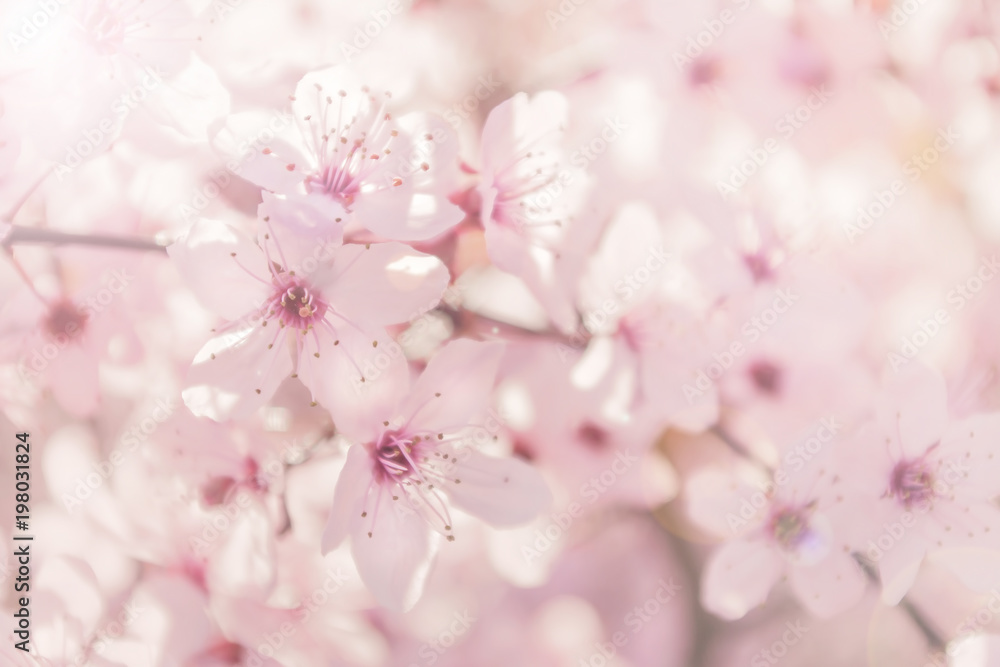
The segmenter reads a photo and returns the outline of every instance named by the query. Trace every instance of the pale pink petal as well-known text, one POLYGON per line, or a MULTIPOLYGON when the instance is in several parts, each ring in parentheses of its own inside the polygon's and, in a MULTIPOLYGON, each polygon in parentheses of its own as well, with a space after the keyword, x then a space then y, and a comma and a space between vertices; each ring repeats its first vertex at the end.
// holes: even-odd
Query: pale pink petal
POLYGON ((316 262, 329 262, 331 251, 343 243, 343 228, 347 215, 342 205, 330 197, 319 194, 280 196, 264 191, 261 195, 263 200, 258 209, 258 215, 262 220, 264 233, 268 233, 270 229, 275 229, 282 251, 291 265, 285 269, 295 270, 297 274, 316 271, 316 262))
POLYGON ((429 570, 434 549, 429 526, 420 515, 412 511, 397 510, 398 502, 392 499, 393 491, 375 484, 365 504, 367 516, 355 518, 351 531, 352 553, 362 581, 382 606, 398 611, 408 611, 416 602, 422 593, 429 570))
POLYGON ((195 222, 183 237, 167 248, 168 254, 175 264, 179 273, 202 303, 213 312, 230 321, 239 319, 265 302, 270 292, 270 275, 263 252, 253 241, 229 225, 219 221, 202 219, 195 222))
MULTIPOLYGON (((352 68, 338 65, 307 73, 296 85, 292 108, 297 121, 308 116, 312 118, 323 118, 324 113, 329 114, 329 104, 335 112, 341 110, 344 122, 349 121, 352 115, 365 115, 372 106, 371 95, 362 90, 365 85, 352 68)), ((308 130, 310 126, 299 124, 304 130, 308 130)), ((336 118, 327 118, 329 122, 334 122, 336 118)))
POLYGON ((448 195, 455 182, 457 173, 458 143, 456 134, 442 119, 428 114, 414 113, 398 119, 398 126, 403 133, 398 139, 406 138, 406 144, 394 149, 395 157, 386 160, 380 190, 370 195, 364 194, 356 199, 353 210, 360 223, 383 238, 405 241, 426 240, 439 235, 459 223, 464 217, 464 212, 448 200, 448 195))
POLYGON ((393 242, 366 245, 356 244, 346 245, 336 252, 332 268, 317 285, 323 290, 323 295, 339 316, 360 326, 382 326, 410 321, 437 306, 449 282, 448 270, 438 258, 415 251, 407 245, 393 242))
POLYGON ((599 328, 602 333, 613 333, 620 318, 632 307, 657 288, 666 276, 666 262, 670 261, 664 246, 664 239, 654 210, 647 204, 630 203, 621 207, 605 232, 599 249, 589 259, 587 271, 581 280, 579 304, 582 313, 603 312, 602 304, 610 301, 616 304, 616 309, 599 328), (649 269, 648 280, 635 289, 623 283, 623 276, 631 276, 639 268, 649 269))
POLYGON ((196 357, 187 375, 186 386, 182 394, 185 404, 196 416, 206 416, 219 421, 231 418, 247 417, 269 400, 281 383, 292 372, 292 363, 283 332, 275 339, 276 327, 263 327, 258 324, 250 328, 238 329, 217 336, 204 345, 196 357))
POLYGON ((906 534, 898 541, 892 544, 891 548, 884 551, 878 562, 879 571, 882 588, 882 601, 889 605, 896 605, 910 589, 915 580, 926 551, 924 542, 911 534, 906 534))
POLYGON ((454 429, 474 424, 473 419, 482 414, 489 402, 496 374, 504 349, 501 343, 476 342, 469 339, 457 339, 444 346, 430 361, 417 381, 400 411, 415 431, 438 431, 454 429))
POLYGON ((277 554, 274 534, 275 528, 261 504, 254 502, 242 510, 222 536, 219 545, 214 551, 207 572, 212 591, 224 591, 228 594, 267 597, 275 583, 277 554))
MULTIPOLYGON (((485 239, 490 260, 499 268, 507 272, 520 276, 533 267, 529 249, 523 237, 515 227, 488 222, 484 218, 485 239)), ((483 196, 484 208, 496 197, 496 192, 492 191, 483 196)))
POLYGON ((375 194, 359 196, 352 207, 352 212, 360 223, 383 238, 404 241, 419 241, 431 239, 447 231, 463 220, 466 215, 460 208, 450 203, 444 194, 416 192, 404 185, 383 189, 375 194))
POLYGON ((229 116, 211 134, 211 145, 221 157, 230 171, 254 184, 274 192, 285 193, 298 191, 305 176, 311 166, 305 155, 301 139, 289 113, 275 113, 245 112, 229 116))
POLYGON ((529 98, 526 93, 519 93, 492 109, 483 129, 482 138, 482 151, 484 166, 484 177, 494 175, 485 169, 503 167, 535 144, 558 132, 567 123, 568 103, 564 95, 554 91, 543 91, 529 98))
POLYGON ((864 594, 867 584, 867 579, 857 563, 850 554, 835 550, 820 562, 811 566, 795 566, 791 568, 790 581, 792 587, 799 599, 810 612, 822 618, 827 618, 847 610, 860 601, 864 594))
POLYGON ((54 397, 67 412, 78 417, 85 417, 94 413, 98 408, 100 399, 99 384, 99 364, 102 356, 83 341, 72 340, 60 349, 58 356, 50 362, 47 371, 47 384, 54 397))
POLYGON ((986 592, 1000 587, 1000 551, 993 549, 971 548, 943 549, 932 556, 928 556, 928 560, 947 568, 952 574, 971 590, 986 592))
POLYGON ((490 457, 469 448, 458 448, 452 452, 456 460, 452 479, 445 482, 444 486, 454 506, 497 527, 515 526, 530 521, 551 504, 552 496, 545 481, 537 470, 520 459, 490 457))
POLYGON ((1000 441, 1000 413, 989 413, 970 417, 952 424, 942 438, 937 457, 943 461, 946 467, 955 468, 954 474, 960 473, 967 475, 960 484, 964 488, 973 489, 983 498, 997 496, 1000 492, 1000 455, 997 451, 997 445, 1000 441))
POLYGON ((878 410, 879 422, 885 434, 895 440, 901 439, 903 457, 914 457, 922 455, 929 446, 937 442, 944 433, 948 422, 947 391, 944 379, 936 372, 918 363, 909 363, 890 377, 879 400, 878 410))
POLYGON ((359 518, 368 488, 372 480, 372 459, 365 445, 354 445, 349 448, 344 465, 338 477, 333 496, 333 503, 321 540, 321 550, 324 555, 338 547, 350 532, 351 526, 359 518))
MULTIPOLYGON (((21 139, 10 127, 0 127, 0 178, 4 177, 13 170, 21 151, 21 139)), ((0 232, 0 241, 4 235, 0 232)))
POLYGON ((701 602, 707 610, 727 620, 739 619, 752 609, 764 603, 771 589, 785 571, 786 562, 777 551, 760 541, 745 541, 739 540, 722 545, 711 557, 703 573, 701 602))
POLYGON ((376 436, 382 422, 395 416, 398 404, 409 387, 409 368, 401 347, 389 338, 383 330, 373 329, 360 330, 351 324, 345 324, 330 331, 325 326, 317 327, 305 337, 297 368, 299 379, 312 393, 314 401, 329 410, 338 430, 357 442, 369 442, 376 436))

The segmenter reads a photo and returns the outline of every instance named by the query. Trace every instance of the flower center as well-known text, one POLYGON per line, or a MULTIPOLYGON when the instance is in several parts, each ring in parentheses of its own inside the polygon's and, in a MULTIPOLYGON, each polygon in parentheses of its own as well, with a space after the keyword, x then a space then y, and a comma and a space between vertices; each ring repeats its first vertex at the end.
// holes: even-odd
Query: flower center
POLYGON ((899 461, 893 468, 890 479, 890 485, 887 495, 895 498, 908 510, 917 505, 921 505, 932 500, 936 495, 934 473, 922 458, 899 461))
POLYGON ((809 506, 797 508, 791 507, 784 507, 772 514, 768 526, 768 531, 771 536, 784 551, 793 552, 805 541, 809 534, 809 506))
POLYGON ((752 254, 744 254, 743 260, 746 267, 750 272, 756 284, 772 278, 773 274, 771 260, 762 251, 758 251, 752 254))
POLYGON ((72 337, 80 333, 84 328, 86 321, 86 315, 82 312, 71 302, 63 299, 52 306, 45 322, 45 327, 48 333, 54 337, 61 335, 72 337))
POLYGON ((604 429, 590 422, 584 422, 577 430, 577 436, 580 441, 590 449, 597 451, 604 450, 608 445, 609 435, 604 429))
POLYGON ((782 373, 781 368, 770 362, 766 361, 757 361, 751 365, 749 371, 751 379, 759 391, 767 395, 774 396, 780 392, 782 381, 782 373))
POLYGON ((398 141, 398 134, 390 113, 386 112, 386 104, 391 96, 387 91, 377 98, 366 86, 361 89, 362 97, 355 97, 356 107, 352 110, 344 106, 352 104, 345 90, 329 95, 317 84, 316 91, 318 106, 321 111, 320 116, 310 115, 304 118, 311 130, 306 136, 318 165, 316 171, 306 177, 305 183, 310 192, 325 193, 349 208, 364 184, 374 180, 383 181, 380 185, 386 189, 402 185, 403 179, 394 174, 379 179, 380 169, 392 152, 392 148, 398 141))
POLYGON ((383 434, 375 448, 376 476, 379 482, 390 481, 396 481, 401 482, 410 478, 415 473, 418 452, 419 438, 412 438, 406 437, 395 431, 390 431, 383 434))
POLYGON ((305 331, 309 329, 318 321, 322 320, 328 306, 309 285, 296 281, 284 285, 277 290, 272 300, 271 316, 276 316, 282 326, 286 326, 305 331))

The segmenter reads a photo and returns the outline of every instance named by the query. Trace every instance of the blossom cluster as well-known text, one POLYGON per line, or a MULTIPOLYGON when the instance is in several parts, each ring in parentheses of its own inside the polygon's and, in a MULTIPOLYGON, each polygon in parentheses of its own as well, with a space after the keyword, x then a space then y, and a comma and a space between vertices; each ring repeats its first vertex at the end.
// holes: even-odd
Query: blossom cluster
POLYGON ((1000 259, 1000 159, 1000 43, 989 3, 903 0, 728 1, 686 5, 658 0, 295 0, 16 0, 0 6, 0 437, 31 434, 31 470, 0 480, 3 540, 32 534, 31 588, 14 588, 18 560, 0 556, 0 607, 31 610, 29 643, 5 634, 0 664, 21 667, 294 667, 404 665, 991 665, 1000 658, 1000 259), (16 480, 30 485, 30 523, 15 520, 16 480))

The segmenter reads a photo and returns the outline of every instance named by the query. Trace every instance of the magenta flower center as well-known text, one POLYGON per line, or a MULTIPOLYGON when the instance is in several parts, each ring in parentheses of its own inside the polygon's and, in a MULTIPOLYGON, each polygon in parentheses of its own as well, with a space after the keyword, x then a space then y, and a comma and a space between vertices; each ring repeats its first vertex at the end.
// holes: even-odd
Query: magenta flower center
POLYGON ((750 272, 755 282, 759 283, 772 278, 773 273, 770 259, 762 251, 758 251, 752 254, 745 254, 743 258, 745 265, 750 272))
POLYGON ((63 299, 52 306, 45 322, 46 331, 53 337, 61 335, 72 336, 79 334, 84 328, 86 321, 86 315, 82 312, 71 302, 63 299))
POLYGON ((400 502, 422 516, 449 540, 453 540, 450 512, 441 495, 442 487, 460 484, 456 456, 446 451, 441 451, 438 445, 446 439, 444 434, 411 435, 399 430, 390 430, 382 433, 375 442, 368 445, 373 457, 373 477, 361 518, 370 520, 373 528, 380 509, 381 493, 373 493, 376 486, 391 489, 392 503, 400 502))
POLYGON ((782 381, 782 369, 769 361, 757 361, 750 366, 749 373, 754 384, 759 391, 767 395, 774 396, 780 393, 782 381))
MULTIPOLYGON (((329 195, 349 207, 362 189, 363 184, 375 182, 379 188, 391 188, 401 185, 406 174, 400 169, 396 169, 400 174, 393 173, 379 176, 382 166, 390 156, 398 134, 392 123, 392 116, 384 110, 390 95, 387 91, 380 100, 366 87, 362 89, 367 99, 355 109, 345 108, 346 90, 330 96, 318 86, 316 92, 321 114, 306 116, 303 120, 310 126, 305 135, 315 158, 316 170, 305 178, 305 184, 310 191, 329 195)), ((429 168, 425 163, 421 168, 429 168)))
POLYGON ((380 482, 387 481, 395 481, 400 482, 406 480, 415 475, 417 468, 417 458, 420 454, 420 445, 421 441, 419 437, 408 437, 396 431, 388 431, 382 435, 375 447, 376 477, 380 482))
POLYGON ((809 526, 809 516, 810 512, 808 507, 783 507, 772 514, 767 527, 768 534, 783 550, 791 552, 796 550, 808 537, 810 533, 809 526))
POLYGON ((933 499, 937 495, 934 488, 936 481, 932 470, 922 458, 899 461, 892 470, 889 489, 887 495, 895 498, 907 509, 926 503, 933 499))
POLYGON ((281 325, 305 331, 310 329, 315 323, 323 319, 328 307, 316 291, 303 282, 295 280, 278 288, 272 299, 269 315, 278 319, 281 325))
POLYGON ((589 448, 598 451, 605 449, 608 445, 609 435, 604 429, 590 422, 584 422, 577 430, 577 436, 580 441, 589 448))

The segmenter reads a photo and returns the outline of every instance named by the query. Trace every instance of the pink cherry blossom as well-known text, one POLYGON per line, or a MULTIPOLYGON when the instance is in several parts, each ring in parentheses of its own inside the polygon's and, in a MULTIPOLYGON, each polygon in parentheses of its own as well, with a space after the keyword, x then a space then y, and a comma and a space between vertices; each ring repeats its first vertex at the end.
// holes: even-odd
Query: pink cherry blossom
MULTIPOLYGON (((547 294, 560 291, 560 281, 568 279, 560 265, 561 256, 572 247, 568 242, 576 217, 581 214, 587 187, 587 177, 577 165, 569 163, 564 137, 568 120, 568 106, 565 97, 556 91, 545 91, 530 98, 522 93, 502 103, 492 110, 483 128, 480 179, 478 191, 481 202, 480 218, 485 229, 487 247, 491 260, 501 269, 519 276, 545 304, 555 301, 547 294)), ((564 322, 566 316, 558 312, 557 322, 564 322)))
MULTIPOLYGON (((240 175, 273 192, 299 198, 311 194, 322 195, 337 203, 350 217, 380 237, 405 241, 422 240, 439 235, 462 220, 461 210, 447 201, 448 189, 457 171, 457 143, 453 133, 442 120, 423 114, 410 114, 397 118, 392 112, 392 99, 389 91, 377 91, 361 83, 354 73, 342 65, 308 74, 300 80, 290 98, 295 124, 288 124, 247 161, 240 175)), ((214 143, 225 156, 241 158, 250 115, 231 117, 215 137, 214 143)))
POLYGON ((829 468, 830 455, 828 451, 812 461, 786 457, 787 464, 768 477, 735 460, 726 468, 708 468, 692 476, 688 489, 688 506, 693 518, 716 535, 730 538, 711 555, 704 569, 701 596, 706 608, 725 619, 741 618, 755 607, 764 604, 775 585, 786 578, 802 605, 815 615, 829 617, 847 610, 862 598, 867 581, 842 534, 842 516, 837 514, 841 500, 841 481, 829 468))
POLYGON ((991 659, 1000 600, 1000 310, 1000 121, 1000 14, 989 2, 754 2, 395 0, 356 3, 315 0, 25 0, 0 3, 0 427, 8 446, 0 502, 12 520, 0 526, 0 604, 8 621, 0 667, 347 667, 524 664, 550 667, 986 665, 991 659))
POLYGON ((515 458, 494 458, 474 449, 475 434, 486 431, 473 420, 486 409, 503 346, 457 339, 438 352, 408 393, 404 384, 396 388, 396 402, 384 405, 386 411, 340 426, 356 443, 350 448, 334 494, 334 504, 323 537, 323 549, 328 552, 350 536, 352 553, 363 580, 381 603, 396 608, 410 608, 419 598, 437 542, 432 536, 432 531, 454 542, 452 506, 496 526, 512 526, 529 521, 548 503, 549 493, 544 482, 532 468, 515 458))
POLYGON ((299 377, 313 395, 313 400, 340 414, 356 402, 372 349, 387 342, 384 326, 414 318, 435 305, 447 283, 447 269, 437 260, 397 243, 339 245, 339 235, 306 239, 284 231, 278 217, 262 216, 259 245, 228 224, 200 219, 169 251, 202 302, 228 322, 195 356, 183 398, 193 413, 219 419, 248 415, 268 401, 287 376, 299 377))
POLYGON ((879 568, 885 602, 898 603, 913 583, 925 554, 944 549, 996 549, 1000 515, 993 501, 997 492, 997 464, 993 446, 1000 427, 1000 417, 994 413, 974 415, 958 421, 949 417, 946 386, 940 375, 921 365, 914 363, 888 378, 878 403, 878 422, 861 431, 842 451, 842 467, 850 464, 863 454, 867 462, 863 471, 849 476, 853 492, 849 498, 852 508, 864 508, 864 519, 854 521, 851 537, 857 550, 879 568))

